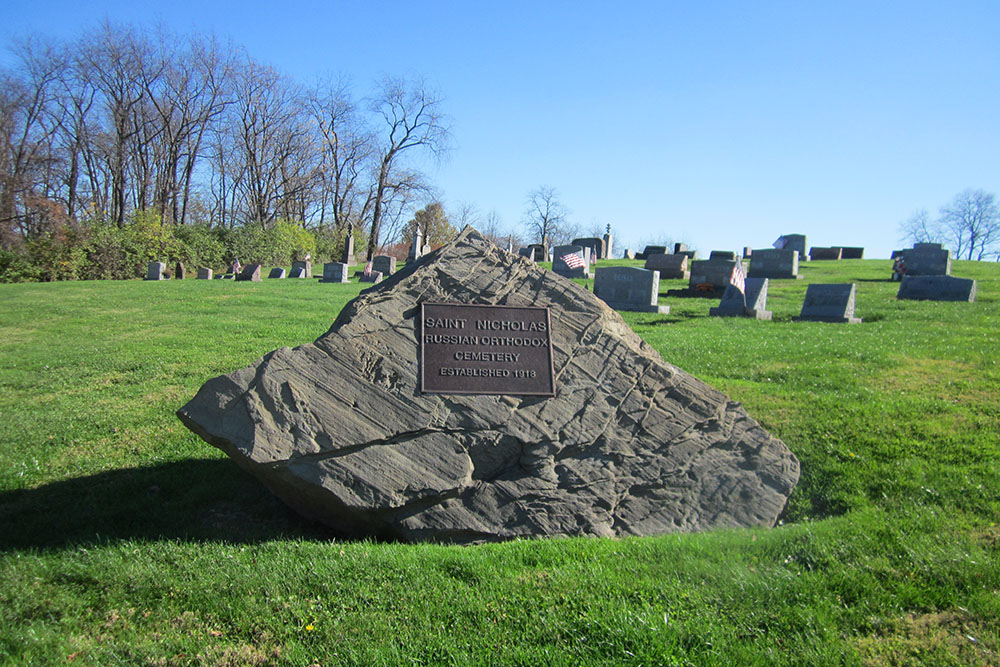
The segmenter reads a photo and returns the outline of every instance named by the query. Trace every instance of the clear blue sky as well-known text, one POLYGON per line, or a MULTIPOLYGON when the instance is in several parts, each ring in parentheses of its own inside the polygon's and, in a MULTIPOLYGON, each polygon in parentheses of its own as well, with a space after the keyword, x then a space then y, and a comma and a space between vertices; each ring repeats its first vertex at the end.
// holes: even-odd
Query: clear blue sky
POLYGON ((362 94, 383 74, 423 76, 442 91, 453 123, 454 149, 446 163, 427 169, 448 207, 471 201, 484 213, 494 209, 506 226, 520 226, 527 193, 540 185, 555 187, 583 232, 611 223, 618 249, 667 236, 702 251, 768 246, 781 233, 807 233, 810 245, 863 245, 868 257, 885 257, 900 244, 898 223, 920 207, 933 212, 967 186, 1000 194, 1000 2, 650 2, 615 4, 607 2, 190 2, 183 0, 163 3, 41 0, 8 6, 0 36, 7 38, 33 31, 70 39, 102 19, 148 26, 160 21, 176 32, 211 31, 246 47, 250 54, 306 83, 323 74, 348 75, 362 94))

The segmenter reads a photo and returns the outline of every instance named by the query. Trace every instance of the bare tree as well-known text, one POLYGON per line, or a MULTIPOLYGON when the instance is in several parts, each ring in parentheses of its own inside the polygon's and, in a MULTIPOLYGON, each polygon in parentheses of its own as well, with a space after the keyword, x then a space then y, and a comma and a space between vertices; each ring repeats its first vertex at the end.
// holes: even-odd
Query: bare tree
POLYGON ((297 86, 271 68, 247 59, 236 71, 234 78, 234 99, 224 131, 229 137, 217 137, 214 143, 217 175, 229 181, 221 190, 228 196, 231 208, 230 217, 237 213, 266 229, 281 215, 301 217, 308 206, 302 199, 313 184, 317 154, 303 109, 303 99, 297 86))
POLYGON ((993 194, 980 189, 968 189, 956 195, 950 203, 940 209, 940 225, 955 248, 957 257, 961 258, 963 253, 968 260, 974 259, 981 260, 990 248, 1000 240, 1000 214, 993 194))
POLYGON ((939 228, 936 222, 932 221, 926 209, 919 209, 913 213, 910 217, 900 223, 899 228, 901 235, 901 240, 905 242, 916 243, 932 242, 936 239, 940 238, 939 228))
POLYGON ((328 201, 335 228, 340 229, 350 223, 358 223, 363 217, 368 199, 363 179, 369 170, 374 151, 374 139, 371 133, 364 125, 359 115, 357 106, 350 96, 347 84, 343 82, 326 82, 316 86, 309 96, 309 112, 320 138, 321 154, 320 172, 323 183, 323 191, 320 203, 320 225, 324 225, 328 201))
POLYGON ((407 173, 398 169, 400 158, 414 150, 424 150, 438 157, 447 150, 449 133, 446 119, 441 110, 441 98, 427 87, 422 81, 410 82, 400 79, 387 78, 383 80, 381 95, 372 102, 372 108, 384 121, 383 132, 378 141, 378 168, 373 190, 371 222, 366 257, 369 261, 378 250, 382 223, 386 208, 387 198, 394 193, 399 193, 397 174, 407 173))
POLYGON ((529 238, 537 239, 537 243, 551 243, 561 239, 563 229, 567 224, 568 211, 559 200, 557 191, 553 187, 541 186, 528 194, 526 210, 524 216, 524 222, 529 238))

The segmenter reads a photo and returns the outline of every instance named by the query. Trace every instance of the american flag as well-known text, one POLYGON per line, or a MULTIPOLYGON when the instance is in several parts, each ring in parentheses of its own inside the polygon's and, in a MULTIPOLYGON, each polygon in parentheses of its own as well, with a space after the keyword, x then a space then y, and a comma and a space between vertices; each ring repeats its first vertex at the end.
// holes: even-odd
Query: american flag
POLYGON ((738 288, 741 293, 745 293, 745 283, 746 275, 741 262, 737 261, 733 269, 730 281, 731 284, 738 288))
POLYGON ((578 254, 574 253, 570 253, 559 257, 566 265, 569 269, 577 269, 585 267, 585 260, 578 254))
POLYGON ((364 269, 363 274, 366 277, 370 277, 372 273, 372 267, 373 263, 372 261, 368 261, 364 269))

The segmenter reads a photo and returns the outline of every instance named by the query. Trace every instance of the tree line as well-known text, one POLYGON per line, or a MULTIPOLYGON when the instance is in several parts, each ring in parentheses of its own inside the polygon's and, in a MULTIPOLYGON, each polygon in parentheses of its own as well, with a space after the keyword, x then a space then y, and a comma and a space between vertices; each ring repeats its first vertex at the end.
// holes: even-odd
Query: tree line
POLYGON ((902 240, 915 243, 926 242, 941 243, 953 250, 957 259, 982 260, 997 250, 1000 243, 1000 212, 993 194, 981 189, 967 189, 957 194, 949 203, 940 207, 937 218, 932 218, 927 209, 919 209, 900 224, 902 240))
POLYGON ((331 80, 306 86, 210 35, 175 35, 164 29, 146 30, 106 22, 66 42, 33 37, 11 44, 16 65, 0 69, 0 248, 5 262, 24 260, 32 246, 77 243, 100 235, 115 236, 118 244, 136 243, 125 231, 135 224, 148 236, 151 220, 168 230, 155 235, 182 243, 199 234, 181 229, 202 226, 217 230, 210 240, 227 244, 242 227, 252 228, 244 236, 267 234, 285 222, 310 230, 319 246, 353 232, 368 259, 397 235, 416 202, 427 200, 433 190, 416 166, 422 158, 441 156, 448 150, 449 124, 439 95, 422 81, 385 77, 368 97, 356 98, 345 81, 331 80))

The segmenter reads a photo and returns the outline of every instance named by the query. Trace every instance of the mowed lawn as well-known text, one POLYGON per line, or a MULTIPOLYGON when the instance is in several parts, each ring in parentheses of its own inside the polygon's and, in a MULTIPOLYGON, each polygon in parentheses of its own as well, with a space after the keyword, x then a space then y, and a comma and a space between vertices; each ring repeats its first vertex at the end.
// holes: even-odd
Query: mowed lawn
POLYGON ((0 285, 0 663, 13 665, 664 664, 1000 664, 1000 264, 955 261, 952 274, 980 281, 976 303, 897 302, 888 259, 803 263, 804 281, 770 281, 771 322, 710 318, 711 299, 670 296, 684 281, 661 282, 661 303, 672 306, 667 315, 622 313, 627 322, 669 361, 727 393, 799 457, 803 473, 779 527, 616 540, 585 538, 523 541, 467 547, 341 541, 290 513, 251 477, 184 428, 174 414, 208 378, 243 367, 274 348, 308 343, 323 334, 361 285, 320 284, 316 280, 111 282, 0 285), (860 325, 793 322, 810 282, 855 282, 860 325))

